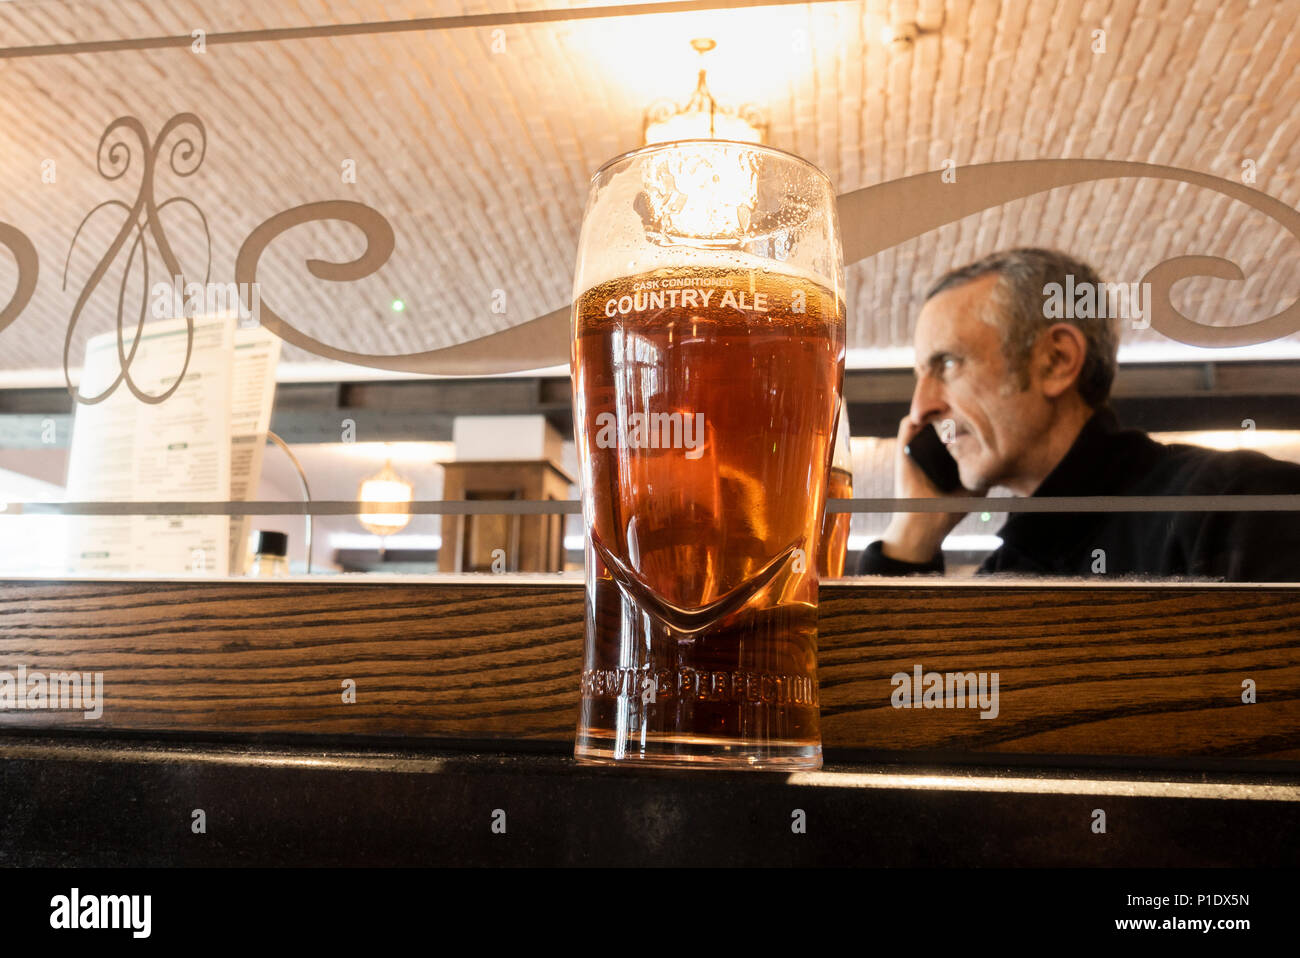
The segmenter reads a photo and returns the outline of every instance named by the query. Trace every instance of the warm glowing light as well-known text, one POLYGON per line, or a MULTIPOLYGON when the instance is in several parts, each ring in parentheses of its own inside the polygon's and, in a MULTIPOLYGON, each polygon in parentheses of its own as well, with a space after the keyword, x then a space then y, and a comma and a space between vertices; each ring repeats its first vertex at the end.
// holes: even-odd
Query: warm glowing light
POLYGON ((762 133, 758 127, 739 116, 728 112, 716 111, 711 114, 704 110, 693 110, 673 114, 665 119, 647 123, 644 137, 646 145, 689 139, 716 139, 758 143, 762 143, 762 133))
MULTIPOLYGON (((364 503, 405 503, 409 505, 413 496, 413 485, 403 479, 392 469, 391 462, 387 462, 383 470, 375 476, 363 480, 358 490, 358 500, 364 503)), ((404 512, 363 514, 358 516, 359 523, 369 531, 380 536, 391 535, 404 529, 410 521, 409 511, 404 512)))
POLYGON ((1235 430, 1218 430, 1165 433, 1152 433, 1152 438, 1164 443, 1183 443, 1225 451, 1248 450, 1265 450, 1300 446, 1300 431, 1282 430, 1257 430, 1249 427, 1235 430))
POLYGON ((745 237, 758 200, 757 176, 760 160, 758 152, 736 143, 693 141, 651 153, 645 157, 642 174, 648 205, 647 231, 665 243, 684 242, 719 247, 736 246, 745 237))
POLYGON ((810 76, 822 42, 838 37, 843 28, 834 10, 798 6, 709 10, 607 18, 566 25, 564 41, 575 61, 590 65, 589 73, 611 100, 618 98, 639 108, 662 97, 679 98, 689 88, 701 66, 708 70, 710 87, 721 102, 737 104, 749 102, 768 103, 787 94, 810 76), (690 41, 706 37, 716 41, 716 49, 709 50, 703 60, 690 41))
POLYGON ((687 139, 715 139, 759 143, 764 141, 764 121, 760 110, 751 103, 735 109, 721 105, 708 88, 706 59, 718 45, 712 38, 696 37, 689 44, 701 57, 695 90, 684 105, 678 106, 671 100, 661 100, 647 108, 645 117, 644 146, 687 139))

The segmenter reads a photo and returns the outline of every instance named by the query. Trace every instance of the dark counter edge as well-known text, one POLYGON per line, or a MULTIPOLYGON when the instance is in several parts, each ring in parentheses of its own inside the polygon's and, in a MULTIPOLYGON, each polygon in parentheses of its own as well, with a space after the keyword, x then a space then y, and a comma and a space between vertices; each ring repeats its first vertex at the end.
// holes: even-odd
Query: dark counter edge
POLYGON ((45 735, 0 737, 0 791, 7 814, 0 840, 0 865, 37 867, 310 866, 654 866, 675 865, 818 866, 1251 867, 1300 865, 1300 846, 1284 837, 1300 833, 1300 775, 1190 772, 1054 771, 1005 764, 981 769, 930 764, 829 763, 820 773, 715 772, 589 767, 553 750, 503 751, 178 742, 45 735), (190 829, 195 808, 204 810, 205 832, 190 829), (1106 815, 1106 833, 1091 828, 1100 810, 1106 815), (509 826, 503 834, 492 829, 497 816, 509 826))
MULTIPOLYGON (((226 755, 276 753, 339 757, 341 763, 372 756, 440 757, 496 755, 572 760, 574 741, 544 738, 442 738, 273 732, 267 733, 173 730, 119 729, 98 730, 0 727, 0 760, 5 760, 11 749, 98 750, 126 756, 133 750, 162 749, 226 755)), ((978 772, 987 769, 1045 771, 1069 773, 1130 775, 1134 774, 1239 776, 1245 781, 1279 780, 1300 782, 1300 763, 1290 760, 1221 757, 1198 755, 1176 756, 1034 753, 912 749, 908 750, 824 749, 824 771, 859 770, 865 767, 891 767, 902 771, 940 767, 978 772)), ((669 770, 663 774, 702 775, 727 774, 709 770, 669 770)), ((641 773, 659 774, 644 768, 641 773)))

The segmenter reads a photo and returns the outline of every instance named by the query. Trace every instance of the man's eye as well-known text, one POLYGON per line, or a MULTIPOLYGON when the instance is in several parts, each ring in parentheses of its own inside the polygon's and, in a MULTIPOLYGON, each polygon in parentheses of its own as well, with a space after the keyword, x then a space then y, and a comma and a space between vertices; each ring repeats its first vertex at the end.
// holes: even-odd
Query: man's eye
POLYGON ((959 360, 955 357, 949 356, 943 358, 940 363, 940 371, 942 375, 946 376, 958 368, 959 360))

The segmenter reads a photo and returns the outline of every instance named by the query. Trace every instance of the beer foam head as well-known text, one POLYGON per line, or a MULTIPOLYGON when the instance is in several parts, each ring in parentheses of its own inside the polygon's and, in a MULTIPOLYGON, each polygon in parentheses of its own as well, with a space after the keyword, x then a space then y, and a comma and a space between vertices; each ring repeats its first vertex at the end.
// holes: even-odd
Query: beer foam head
POLYGON ((610 162, 593 179, 584 220, 573 289, 574 300, 596 285, 660 270, 764 270, 812 281, 843 296, 843 266, 836 220, 834 191, 824 174, 800 158, 764 147, 718 141, 687 141, 641 150, 610 162))
MULTIPOLYGON (((581 272, 575 277, 573 297, 576 302, 582 294, 595 287, 615 280, 640 276, 662 270, 689 275, 692 271, 709 272, 760 271, 798 278, 831 288, 826 279, 809 270, 746 253, 694 249, 682 246, 647 249, 619 268, 618 263, 610 262, 600 264, 606 268, 600 272, 593 270, 584 276, 581 272)), ((837 292, 842 298, 842 290, 837 292)))

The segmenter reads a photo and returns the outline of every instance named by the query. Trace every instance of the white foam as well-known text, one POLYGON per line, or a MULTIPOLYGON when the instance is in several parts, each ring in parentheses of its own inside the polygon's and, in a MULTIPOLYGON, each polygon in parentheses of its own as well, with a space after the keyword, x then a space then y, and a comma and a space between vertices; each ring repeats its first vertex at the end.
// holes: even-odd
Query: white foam
MULTIPOLYGON (((597 269, 584 270, 581 265, 575 277, 573 300, 577 302, 583 294, 600 285, 615 280, 636 278, 658 270, 669 269, 675 272, 688 272, 693 269, 768 273, 777 276, 787 276, 831 289, 834 282, 816 271, 738 250, 700 249, 681 245, 665 246, 648 246, 620 268, 615 262, 602 262, 597 269)), ((839 292, 841 299, 844 292, 842 288, 839 292)))

